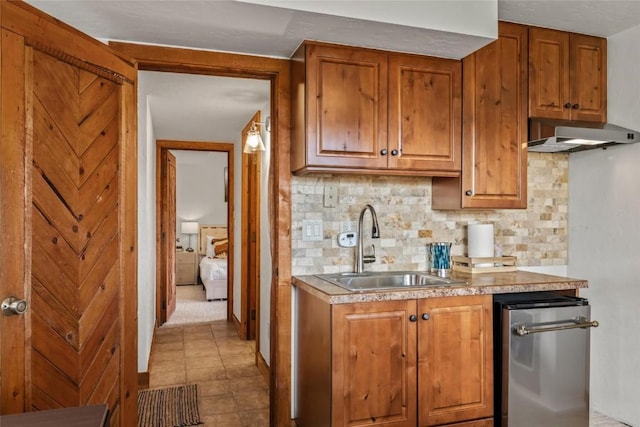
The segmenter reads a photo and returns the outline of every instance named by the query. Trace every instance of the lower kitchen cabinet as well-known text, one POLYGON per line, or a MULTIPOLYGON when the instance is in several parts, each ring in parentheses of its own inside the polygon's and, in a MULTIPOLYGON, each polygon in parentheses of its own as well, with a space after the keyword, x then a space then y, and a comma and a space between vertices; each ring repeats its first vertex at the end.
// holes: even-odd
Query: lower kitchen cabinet
POLYGON ((299 291, 297 295, 296 328, 296 422, 299 427, 320 426, 429 426, 442 425, 480 427, 492 425, 493 404, 492 316, 490 296, 471 296, 353 303, 332 305, 307 292, 299 291))
POLYGON ((486 295, 423 299, 418 300, 418 390, 419 426, 446 425, 467 420, 475 420, 493 416, 493 349, 492 326, 492 296, 486 295))

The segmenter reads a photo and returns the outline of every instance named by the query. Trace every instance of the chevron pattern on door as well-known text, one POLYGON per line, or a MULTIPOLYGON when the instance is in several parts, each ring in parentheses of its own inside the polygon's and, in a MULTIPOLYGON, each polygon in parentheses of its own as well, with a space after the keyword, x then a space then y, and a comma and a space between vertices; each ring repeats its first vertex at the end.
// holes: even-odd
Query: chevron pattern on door
POLYGON ((118 186, 119 182, 120 121, 119 114, 121 90, 119 85, 34 49, 32 66, 33 82, 31 103, 33 111, 32 218, 31 383, 31 408, 39 410, 107 402, 112 413, 117 411, 120 400, 119 371, 121 325, 119 312, 120 286, 118 186))

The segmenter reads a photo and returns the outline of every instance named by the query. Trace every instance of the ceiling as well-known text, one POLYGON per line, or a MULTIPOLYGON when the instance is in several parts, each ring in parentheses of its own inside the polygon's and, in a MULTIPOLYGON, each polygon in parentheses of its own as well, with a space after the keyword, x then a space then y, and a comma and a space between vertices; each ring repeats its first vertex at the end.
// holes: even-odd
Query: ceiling
MULTIPOLYGON (((239 1, 201 0, 142 1, 138 0, 27 0, 34 6, 96 38, 104 40, 120 40, 288 58, 304 39, 323 40, 445 57, 460 58, 487 43, 491 39, 452 32, 340 17, 298 10, 239 1)), ((158 139, 185 139, 227 141, 239 140, 239 131, 256 110, 264 107, 269 97, 269 83, 237 79, 165 73, 145 73, 140 86, 148 94, 155 135, 158 139)), ((498 0, 497 19, 607 37, 640 24, 640 1, 604 0, 498 0)), ((456 0, 460 7, 472 8, 480 2, 491 3, 496 0, 456 0)), ((413 3, 414 7, 434 6, 446 0, 430 0, 413 3)), ((411 7, 411 2, 394 0, 398 6, 411 7)), ((366 3, 370 6, 393 2, 381 0, 366 3)), ((322 2, 292 2, 312 4, 321 8, 322 2)), ((366 2, 353 3, 359 7, 366 2)))

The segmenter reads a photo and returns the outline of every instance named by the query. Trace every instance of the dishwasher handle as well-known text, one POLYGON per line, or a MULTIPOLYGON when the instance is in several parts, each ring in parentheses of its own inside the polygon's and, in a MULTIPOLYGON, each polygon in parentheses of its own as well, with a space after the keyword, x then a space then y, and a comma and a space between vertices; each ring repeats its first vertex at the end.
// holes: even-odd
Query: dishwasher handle
POLYGON ((556 331, 581 328, 599 327, 599 321, 589 321, 584 317, 578 317, 576 318, 563 321, 550 323, 558 326, 548 326, 542 327, 535 325, 531 325, 523 324, 519 325, 513 329, 514 334, 521 336, 537 333, 556 331))

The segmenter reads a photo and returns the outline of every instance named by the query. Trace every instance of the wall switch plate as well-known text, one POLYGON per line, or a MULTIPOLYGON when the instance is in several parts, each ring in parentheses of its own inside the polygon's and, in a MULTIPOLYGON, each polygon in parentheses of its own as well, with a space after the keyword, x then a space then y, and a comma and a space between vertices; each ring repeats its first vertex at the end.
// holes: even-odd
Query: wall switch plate
POLYGON ((331 208, 337 206, 337 186, 333 185, 325 185, 324 190, 324 195, 323 206, 331 208))
POLYGON ((302 241, 323 241, 323 224, 322 220, 302 220, 302 241))
POLYGON ((357 243, 357 232, 351 231, 346 231, 348 232, 343 232, 338 234, 338 245, 341 247, 355 247, 357 243))

